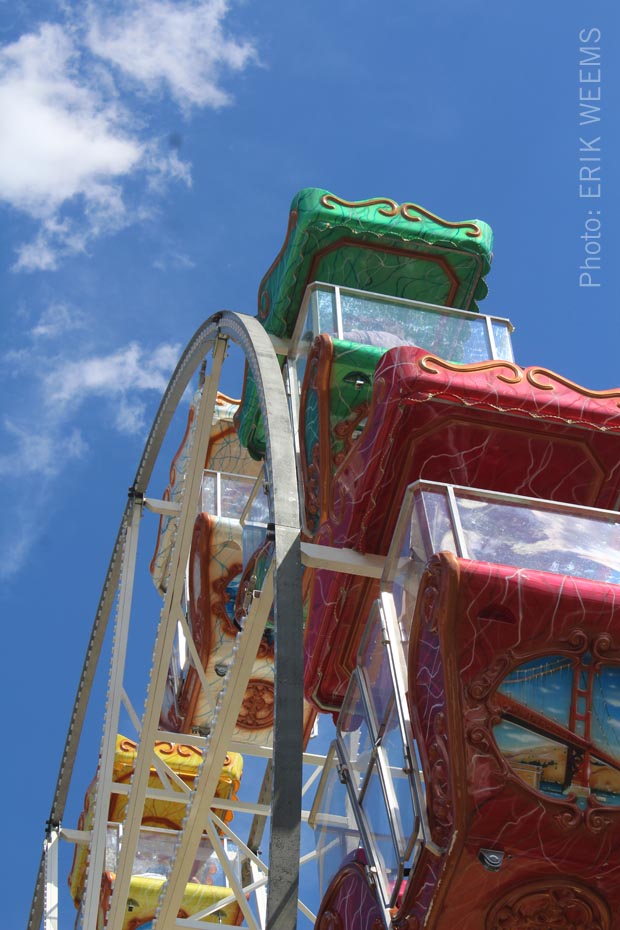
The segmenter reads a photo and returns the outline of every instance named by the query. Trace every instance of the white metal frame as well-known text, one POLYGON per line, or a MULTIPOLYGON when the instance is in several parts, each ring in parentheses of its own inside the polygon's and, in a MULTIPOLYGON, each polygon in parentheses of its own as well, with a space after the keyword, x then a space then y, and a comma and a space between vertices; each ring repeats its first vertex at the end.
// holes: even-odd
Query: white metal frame
MULTIPOLYGON (((299 346, 308 312, 308 306, 318 289, 328 290, 334 293, 336 312, 336 338, 342 338, 343 329, 342 322, 341 294, 350 295, 375 301, 434 312, 440 315, 472 320, 478 323, 486 321, 486 332, 493 359, 498 359, 496 342, 492 327, 493 322, 505 325, 509 336, 514 332, 514 327, 510 320, 501 316, 483 314, 454 307, 447 307, 426 302, 395 297, 320 281, 315 281, 307 286, 300 308, 294 330, 289 343, 282 342, 281 350, 292 358, 296 357, 299 352, 299 346)), ((318 333, 318 318, 313 308, 313 332, 318 333)), ((514 362, 514 358, 506 360, 514 362)))
MULTIPOLYGON (((161 408, 142 460, 149 460, 132 489, 96 620, 100 640, 111 604, 108 585, 118 577, 120 584, 93 823, 91 831, 52 830, 46 843, 31 912, 30 926, 37 927, 42 913, 46 930, 57 930, 57 837, 89 845, 89 866, 81 913, 83 928, 95 930, 100 886, 104 866, 107 814, 111 793, 127 794, 128 800, 107 926, 118 930, 123 924, 145 797, 187 800, 187 811, 171 870, 163 889, 156 922, 158 927, 205 925, 195 919, 178 922, 176 917, 196 851, 205 830, 215 848, 219 847, 218 830, 230 830, 212 814, 212 807, 235 809, 271 818, 270 871, 260 857, 242 843, 256 877, 242 888, 226 861, 221 861, 248 927, 290 930, 295 925, 297 908, 312 919, 312 912, 297 896, 300 821, 308 816, 301 809, 303 763, 321 765, 322 758, 302 755, 302 638, 299 539, 299 512, 293 442, 286 396, 274 350, 266 333, 255 320, 223 312, 203 326, 184 354, 167 393, 168 405, 174 407, 206 348, 213 347, 213 367, 202 391, 181 505, 144 498, 143 479, 152 469, 151 459, 162 439, 173 411, 161 408), (257 382, 268 439, 267 476, 272 524, 275 537, 274 557, 261 591, 255 591, 218 698, 216 719, 207 739, 162 732, 158 726, 168 667, 179 621, 183 624, 182 599, 193 526, 221 368, 229 337, 241 344, 257 382), (274 792, 267 786, 267 805, 213 800, 223 758, 232 745, 232 735, 269 612, 275 600, 276 626, 276 737, 273 751, 262 746, 258 754, 280 758, 273 767, 274 792), (176 539, 154 651, 152 673, 143 717, 140 722, 125 689, 127 645, 139 528, 143 509, 176 517, 176 539), (154 752, 155 742, 167 737, 202 748, 206 759, 191 790, 154 752), (131 785, 113 784, 112 771, 121 706, 125 706, 136 730, 138 748, 131 785), (247 893, 260 891, 266 884, 267 892, 254 910, 248 902, 247 893), (156 790, 148 786, 149 772, 154 766, 164 787, 156 790)), ((88 690, 77 693, 76 714, 83 718, 88 690)), ((69 735, 64 757, 73 765, 76 736, 69 735)), ((63 772, 58 780, 66 796, 71 773, 63 772)), ((101 653, 99 641, 97 654, 86 658, 91 672, 101 653)))

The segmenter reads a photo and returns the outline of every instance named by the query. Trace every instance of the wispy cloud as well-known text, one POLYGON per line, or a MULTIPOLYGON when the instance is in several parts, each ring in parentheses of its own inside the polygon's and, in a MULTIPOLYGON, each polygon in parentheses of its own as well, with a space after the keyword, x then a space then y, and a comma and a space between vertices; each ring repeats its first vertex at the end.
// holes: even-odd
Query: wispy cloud
POLYGON ((256 49, 250 41, 238 41, 226 34, 223 23, 230 5, 224 0, 204 0, 200 2, 174 2, 170 0, 137 0, 116 17, 97 14, 88 35, 88 43, 92 52, 111 63, 127 76, 150 92, 168 91, 183 108, 193 106, 218 108, 231 102, 230 95, 221 85, 222 72, 239 71, 256 59, 256 49))
MULTIPOLYGON (((70 256, 90 254, 97 239, 114 234, 132 224, 158 221, 162 199, 174 184, 191 185, 191 165, 180 157, 180 136, 170 135, 169 124, 158 126, 161 98, 167 96, 189 118, 201 107, 219 108, 232 102, 225 82, 257 60, 253 43, 234 36, 227 27, 229 5, 223 0, 111 0, 102 5, 89 0, 84 5, 60 3, 63 21, 38 23, 14 42, 0 45, 0 205, 32 223, 30 234, 21 232, 15 246, 14 272, 53 271, 70 256)), ((8 498, 0 545, 9 554, 0 565, 0 577, 7 577, 19 570, 46 522, 63 478, 76 472, 110 434, 130 438, 144 433, 150 410, 165 386, 181 349, 178 345, 113 342, 108 328, 58 294, 38 316, 26 302, 13 311, 10 332, 20 332, 0 355, 6 417, 0 417, 0 471, 8 498), (105 333, 105 349, 97 340, 105 333)), ((152 256, 156 267, 192 267, 192 259, 172 243, 169 249, 160 244, 163 257, 152 256)))
POLYGON ((63 202, 81 194, 92 204, 108 206, 115 201, 114 187, 104 180, 125 174, 136 166, 142 154, 140 144, 120 127, 118 109, 78 77, 78 52, 71 38, 58 25, 45 25, 35 34, 26 35, 0 52, 0 108, 3 124, 3 144, 0 150, 0 195, 14 206, 36 216, 48 218, 63 202))
POLYGON ((48 424, 47 430, 36 421, 26 420, 18 422, 5 417, 2 427, 12 449, 0 455, 0 475, 4 478, 12 476, 19 477, 34 474, 47 478, 54 477, 72 460, 82 458, 88 449, 80 430, 73 428, 65 435, 61 435, 57 424, 48 424))
POLYGON ((54 490, 62 475, 93 454, 102 432, 136 436, 146 431, 146 417, 149 404, 163 392, 179 355, 180 346, 167 343, 149 347, 133 342, 106 354, 93 354, 76 345, 70 352, 63 348, 67 332, 80 332, 86 316, 68 308, 54 305, 44 312, 30 332, 30 345, 9 351, 3 356, 5 376, 28 371, 30 376, 28 392, 13 415, 5 417, 0 424, 0 476, 8 493, 0 541, 3 551, 12 554, 0 564, 0 578, 8 579, 21 568, 48 519, 54 490), (95 415, 85 418, 85 405, 96 403, 95 415))
POLYGON ((71 307, 67 303, 53 302, 41 314, 38 320, 30 331, 30 336, 36 340, 46 339, 44 340, 54 339, 67 333, 82 330, 86 325, 86 317, 82 312, 71 307))
POLYGON ((190 256, 182 252, 177 251, 173 248, 169 248, 164 251, 158 257, 154 258, 152 263, 153 267, 160 271, 165 271, 169 269, 176 269, 187 270, 195 267, 195 262, 190 256))
POLYGON ((18 246, 14 271, 53 271, 68 256, 86 252, 93 241, 149 216, 148 198, 161 195, 171 182, 191 183, 190 165, 148 128, 152 123, 142 111, 146 92, 167 92, 186 111, 191 107, 221 107, 232 99, 219 83, 225 71, 240 71, 256 58, 252 44, 228 37, 223 28, 228 5, 222 0, 174 3, 169 0, 143 0, 106 9, 91 7, 88 27, 82 18, 69 24, 47 23, 13 43, 0 47, 0 199, 38 222, 34 238, 18 246), (131 79, 120 88, 119 76, 131 79), (120 91, 138 90, 132 98, 120 91))
POLYGON ((33 546, 44 531, 55 508, 53 491, 61 474, 88 454, 88 445, 80 430, 73 425, 63 430, 63 425, 46 419, 39 407, 38 412, 33 411, 13 418, 5 417, 0 426, 0 442, 3 450, 0 454, 0 475, 5 493, 4 517, 0 527, 0 545, 3 555, 0 561, 0 580, 6 582, 16 575, 27 561, 33 546))
POLYGON ((162 393, 180 352, 180 345, 163 344, 152 350, 147 350, 133 341, 127 346, 107 355, 94 356, 58 364, 43 376, 43 386, 46 403, 62 417, 74 414, 81 405, 91 397, 99 397, 109 401, 109 408, 115 428, 122 432, 133 434, 142 431, 145 425, 144 419, 145 405, 142 398, 144 392, 162 393))
POLYGON ((17 498, 11 502, 8 516, 0 526, 0 543, 2 547, 2 560, 0 560, 0 581, 7 586, 16 578, 32 556, 32 550, 47 527, 48 521, 54 511, 54 504, 49 499, 44 481, 42 487, 35 486, 26 498, 17 498))

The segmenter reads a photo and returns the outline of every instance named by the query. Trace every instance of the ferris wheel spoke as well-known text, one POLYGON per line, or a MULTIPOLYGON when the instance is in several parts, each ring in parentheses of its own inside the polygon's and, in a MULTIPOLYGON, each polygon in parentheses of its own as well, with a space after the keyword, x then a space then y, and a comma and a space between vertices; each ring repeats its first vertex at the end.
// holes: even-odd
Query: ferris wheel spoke
MULTIPOLYGON (((122 548, 126 526, 133 504, 133 494, 126 504, 112 552, 94 619, 78 684, 60 764, 49 817, 46 826, 46 834, 61 822, 64 814, 76 758, 108 623, 113 608, 120 577, 122 548)), ((208 321, 197 330, 182 354, 163 396, 144 448, 132 486, 132 491, 140 495, 145 491, 173 415, 193 374, 216 334, 216 328, 208 321)), ((36 877, 27 930, 38 930, 43 916, 45 883, 45 853, 42 852, 36 877)))
MULTIPOLYGON (((130 888, 146 803, 184 805, 185 813, 170 860, 153 927, 201 925, 198 918, 177 918, 205 830, 231 892, 216 904, 203 905, 199 915, 221 914, 222 902, 235 902, 248 927, 266 930, 291 930, 297 922, 303 751, 303 635, 299 511, 294 442, 285 388, 272 342, 258 321, 225 310, 204 324, 189 343, 161 402, 134 480, 112 556, 95 621, 66 744, 52 814, 62 817, 94 673, 100 660, 102 640, 118 589, 118 598, 99 766, 90 808, 92 819, 75 842, 86 843, 80 917, 85 930, 93 930, 100 918, 101 881, 108 882, 107 927, 120 930, 131 907, 130 888), (229 339, 241 347, 257 388, 266 438, 267 456, 256 485, 266 485, 272 560, 257 590, 250 588, 242 627, 236 634, 224 676, 213 683, 208 677, 184 607, 188 560, 222 368, 229 339), (147 509, 168 519, 167 562, 160 588, 165 598, 154 643, 151 672, 142 719, 138 716, 126 664, 140 518, 147 509), (184 479, 173 502, 146 497, 147 484, 177 405, 208 350, 213 354, 210 374, 204 382, 191 437, 184 479), (177 630, 183 638, 210 716, 205 736, 160 730, 161 712, 177 630), (248 684, 272 609, 273 613, 274 745, 236 743, 235 733, 248 684), (267 759, 257 804, 216 797, 223 761, 231 746, 267 759), (203 762, 191 786, 155 752, 164 739, 202 753, 203 762), (121 711, 123 707, 136 733, 131 778, 128 783, 114 773, 121 711), (108 813, 114 796, 123 813, 119 852, 112 876, 105 872, 108 813), (212 810, 246 810, 251 819, 247 840, 241 840, 212 810), (240 849, 241 880, 235 876, 221 836, 240 849), (269 854, 264 863, 256 850, 268 822, 270 826, 269 854)), ((43 858, 33 900, 30 928, 37 930, 45 909, 46 930, 55 930, 46 895, 45 874, 53 875, 55 845, 43 858)), ((240 525, 249 517, 249 503, 240 525)))
MULTIPOLYGON (((273 754, 273 786, 269 785, 269 773, 263 784, 265 798, 271 802, 270 877, 268 886, 266 927, 270 930, 288 930, 296 925, 301 794, 303 711, 301 688, 303 659, 301 601, 301 570, 299 544, 299 514, 293 440, 285 392, 275 353, 268 336, 256 321, 225 312, 218 320, 222 332, 241 345, 258 388, 267 438, 266 476, 270 492, 270 515, 274 530, 273 593, 269 592, 266 578, 258 606, 261 616, 252 622, 248 615, 238 641, 239 653, 228 675, 237 677, 226 684, 227 690, 216 720, 216 727, 209 736, 207 753, 214 761, 228 748, 237 719, 246 685, 273 599, 275 614, 275 736, 273 754)), ((193 804, 188 806, 184 830, 173 866, 161 898, 156 925, 165 926, 174 921, 179 909, 187 876, 197 850, 206 816, 210 808, 217 776, 216 766, 203 767, 195 787, 193 804)))
POLYGON ((185 578, 185 568, 189 555, 196 503, 202 477, 202 465, 205 459, 221 369, 226 352, 227 340, 215 338, 211 375, 205 383, 202 394, 183 492, 182 508, 178 523, 176 544, 171 557, 170 573, 159 628, 154 647, 151 676, 127 809, 123 837, 108 919, 110 927, 121 926, 126 908, 133 863, 137 847, 152 758, 152 752, 158 733, 160 716, 176 628, 176 624, 171 620, 181 599, 185 578))

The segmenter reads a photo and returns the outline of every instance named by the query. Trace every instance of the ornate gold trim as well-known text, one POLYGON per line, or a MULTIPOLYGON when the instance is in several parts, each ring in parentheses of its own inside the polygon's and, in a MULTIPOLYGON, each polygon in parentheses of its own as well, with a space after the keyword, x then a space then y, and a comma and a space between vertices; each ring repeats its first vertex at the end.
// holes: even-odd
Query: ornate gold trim
POLYGON ((466 230, 466 235, 472 238, 478 238, 482 235, 482 231, 476 223, 470 221, 462 222, 453 222, 447 221, 414 203, 407 202, 400 205, 390 198, 374 198, 357 202, 350 202, 331 194, 325 194, 321 199, 321 204, 328 209, 334 209, 338 206, 359 209, 382 204, 387 205, 380 208, 378 212, 387 217, 393 217, 400 213, 402 218, 411 222, 421 222, 421 215, 445 228, 466 230), (410 210, 416 211, 419 215, 411 215, 410 210))
POLYGON ((515 377, 509 377, 505 375, 497 374, 498 380, 511 384, 517 384, 523 380, 523 372, 518 366, 506 361, 490 361, 468 364, 461 364, 453 363, 432 355, 425 355, 418 363, 422 370, 431 374, 439 374, 439 368, 456 373, 473 373, 487 370, 506 369, 512 372, 515 377))
POLYGON ((321 197, 321 205, 329 209, 336 209, 336 206, 359 209, 382 204, 388 205, 389 209, 381 208, 378 212, 387 217, 391 217, 396 216, 399 210, 399 204, 390 198, 373 198, 362 201, 351 202, 331 194, 326 194, 321 197))
POLYGON ((478 238, 482 235, 482 231, 478 225, 470 221, 462 222, 453 222, 447 221, 416 204, 412 203, 405 203, 400 206, 400 213, 403 218, 415 222, 420 221, 420 217, 412 216, 407 212, 411 209, 415 210, 423 216, 446 228, 467 230, 466 235, 472 238, 478 238))
MULTIPOLYGON (((554 390, 554 385, 545 383, 538 380, 541 375, 559 384, 585 396, 597 399, 602 399, 620 398, 620 389, 613 389, 601 391, 593 390, 588 389, 552 371, 539 367, 527 368, 526 376, 529 383, 536 388, 543 390, 554 390)), ((620 407, 620 402, 616 405, 620 407)))

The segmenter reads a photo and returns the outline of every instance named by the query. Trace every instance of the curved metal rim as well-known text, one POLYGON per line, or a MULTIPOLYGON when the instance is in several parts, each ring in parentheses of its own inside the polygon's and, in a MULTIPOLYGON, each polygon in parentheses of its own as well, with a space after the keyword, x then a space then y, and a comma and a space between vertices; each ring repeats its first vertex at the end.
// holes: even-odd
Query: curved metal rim
MULTIPOLYGON (((258 388, 267 441, 267 467, 271 521, 275 526, 275 564, 277 569, 274 596, 276 616, 276 650, 274 774, 267 927, 271 930, 289 930, 296 925, 298 888, 299 812, 301 807, 303 702, 300 683, 303 677, 303 639, 301 605, 301 570, 299 548, 299 509, 293 438, 287 401, 276 355, 268 335, 257 320, 231 311, 221 311, 204 322, 190 339, 168 383, 146 441, 113 548, 86 651, 62 756, 48 824, 58 824, 63 817, 92 686, 120 576, 120 554, 135 495, 145 492, 169 426, 185 390, 206 353, 220 335, 230 338, 243 349, 258 388)), ((44 857, 42 853, 28 923, 29 930, 38 930, 43 916, 44 857)))

